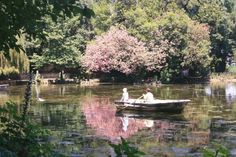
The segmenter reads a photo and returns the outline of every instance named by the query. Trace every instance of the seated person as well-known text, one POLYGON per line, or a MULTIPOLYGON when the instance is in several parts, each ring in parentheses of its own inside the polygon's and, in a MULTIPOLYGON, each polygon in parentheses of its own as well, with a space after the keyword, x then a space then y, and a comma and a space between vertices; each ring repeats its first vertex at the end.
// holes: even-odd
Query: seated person
POLYGON ((127 91, 127 88, 123 88, 123 92, 122 97, 120 101, 128 101, 129 97, 129 95, 127 91))
POLYGON ((153 95, 150 91, 151 91, 150 88, 148 88, 145 90, 146 94, 143 94, 143 96, 145 101, 153 101, 154 100, 154 96, 153 95))

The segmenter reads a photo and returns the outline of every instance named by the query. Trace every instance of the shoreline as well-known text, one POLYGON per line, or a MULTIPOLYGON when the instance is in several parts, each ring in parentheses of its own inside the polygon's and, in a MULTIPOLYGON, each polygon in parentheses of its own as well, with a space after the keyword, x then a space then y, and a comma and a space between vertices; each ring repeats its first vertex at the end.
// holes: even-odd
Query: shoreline
POLYGON ((236 83, 236 79, 229 79, 222 78, 218 79, 210 79, 209 83, 236 83))

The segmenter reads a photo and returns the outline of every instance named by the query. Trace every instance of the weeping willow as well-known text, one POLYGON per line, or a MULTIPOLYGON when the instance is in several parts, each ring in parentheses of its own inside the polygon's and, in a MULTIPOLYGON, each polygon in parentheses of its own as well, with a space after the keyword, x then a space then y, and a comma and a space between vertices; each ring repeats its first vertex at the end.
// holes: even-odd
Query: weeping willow
POLYGON ((0 53, 0 70, 2 75, 7 75, 12 71, 19 73, 27 73, 29 70, 29 60, 26 54, 22 51, 18 52, 14 50, 10 50, 9 55, 9 57, 5 57, 3 53, 0 53))

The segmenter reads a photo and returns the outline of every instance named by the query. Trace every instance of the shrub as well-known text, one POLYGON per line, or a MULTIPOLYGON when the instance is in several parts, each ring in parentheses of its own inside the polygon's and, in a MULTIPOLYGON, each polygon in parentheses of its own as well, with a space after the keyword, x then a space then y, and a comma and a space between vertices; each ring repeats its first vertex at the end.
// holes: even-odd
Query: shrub
POLYGON ((11 102, 7 102, 5 105, 0 107, 0 155, 13 157, 12 156, 26 157, 39 156, 52 156, 51 146, 47 141, 47 140, 43 140, 43 139, 47 139, 48 138, 50 133, 46 130, 41 129, 41 128, 28 119, 27 119, 23 121, 21 114, 17 111, 16 104, 15 104, 11 102), (45 144, 39 143, 43 141, 44 141, 45 144))
POLYGON ((119 144, 111 144, 110 142, 110 145, 114 150, 116 154, 117 157, 127 156, 128 157, 137 157, 145 155, 145 153, 139 150, 137 150, 139 149, 135 147, 130 145, 130 143, 121 137, 121 143, 119 144))
POLYGON ((207 147, 204 147, 203 152, 203 157, 229 157, 230 155, 229 150, 225 147, 219 144, 216 144, 214 149, 211 149, 207 147))
POLYGON ((0 79, 6 79, 4 80, 9 79, 14 79, 14 80, 19 78, 19 70, 14 67, 6 67, 4 68, 0 68, 0 79))

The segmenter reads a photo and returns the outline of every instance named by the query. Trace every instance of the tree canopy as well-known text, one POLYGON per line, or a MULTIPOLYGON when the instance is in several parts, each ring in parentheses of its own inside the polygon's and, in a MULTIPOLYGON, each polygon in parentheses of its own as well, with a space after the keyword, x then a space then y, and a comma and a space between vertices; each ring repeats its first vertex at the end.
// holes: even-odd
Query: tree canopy
POLYGON ((126 74, 130 74, 136 71, 137 71, 138 68, 142 66, 144 62, 144 58, 147 52, 143 42, 138 41, 137 38, 130 36, 125 30, 121 30, 116 28, 111 28, 107 33, 103 35, 98 37, 95 41, 88 45, 83 60, 84 66, 88 68, 90 70, 96 72, 103 72, 107 73, 112 71, 112 70, 121 72, 122 73, 126 74))
MULTIPOLYGON (((205 75, 211 69, 210 66, 212 62, 210 34, 211 32, 211 28, 207 23, 203 23, 193 16, 188 15, 184 9, 181 1, 171 2, 159 1, 159 2, 150 0, 149 3, 141 0, 137 2, 132 0, 127 2, 119 1, 112 2, 104 1, 100 1, 94 4, 94 10, 98 17, 93 19, 93 23, 95 27, 95 33, 98 35, 107 31, 110 27, 115 26, 118 28, 125 29, 131 36, 135 37, 140 41, 144 42, 144 46, 147 50, 143 53, 145 57, 143 58, 143 69, 147 73, 159 74, 165 71, 170 74, 170 77, 180 77, 183 70, 188 70, 192 76, 200 76, 205 75), (103 17, 107 21, 103 23, 101 19, 103 17), (103 7, 97 7, 101 5, 103 7)), ((163 77, 167 77, 163 73, 163 77)), ((96 62, 92 63, 96 65, 96 62)), ((97 59, 93 59, 93 61, 97 59)), ((93 50, 98 51, 100 50, 93 50)))
POLYGON ((0 43, 2 46, 1 50, 12 48, 19 49, 21 45, 16 42, 19 36, 23 34, 27 42, 24 46, 28 55, 36 54, 31 60, 39 67, 45 64, 53 64, 59 67, 72 67, 76 68, 81 67, 82 60, 87 70, 96 71, 100 71, 108 73, 114 70, 127 75, 134 73, 141 73, 144 75, 157 75, 162 78, 168 80, 172 80, 176 77, 182 77, 182 72, 187 70, 190 76, 206 76, 210 71, 217 72, 221 72, 226 70, 226 65, 231 59, 236 49, 236 12, 234 0, 171 0, 165 1, 143 0, 113 1, 104 0, 96 1, 79 1, 73 0, 60 2, 51 0, 47 1, 28 2, 28 0, 12 1, 13 2, 4 1, 0 4, 5 8, 0 11, 4 22, 0 26, 1 32, 3 36, 0 43), (93 9, 96 16, 89 20, 83 16, 90 17, 94 13, 85 6, 93 9), (9 13, 11 17, 6 20, 9 13), (20 6, 25 9, 20 10, 20 6), (12 10, 14 7, 19 9, 12 10), (21 21, 22 17, 26 17, 21 21))
POLYGON ((57 66, 61 70, 66 67, 70 68, 72 67, 76 68, 80 66, 81 58, 84 52, 87 41, 90 40, 90 35, 88 28, 85 28, 85 18, 78 16, 71 18, 60 18, 56 23, 49 17, 44 18, 46 25, 45 34, 47 34, 45 41, 39 42, 36 40, 32 42, 28 42, 28 47, 34 49, 34 54, 31 61, 34 63, 36 68, 39 68, 45 65, 51 64, 57 66))
POLYGON ((1 35, 0 44, 0 51, 8 52, 10 48, 11 49, 17 49, 15 50, 23 49, 21 44, 17 43, 18 39, 22 34, 26 33, 31 37, 35 39, 37 38, 41 39, 45 39, 46 34, 44 32, 44 22, 41 18, 48 14, 52 19, 56 20, 59 16, 60 17, 70 16, 78 14, 89 16, 93 15, 93 12, 85 6, 84 6, 76 0, 72 0, 68 1, 66 0, 62 1, 56 0, 39 0, 35 1, 29 0, 2 0, 0 3, 0 22, 1 20, 0 29, 0 37, 1 35))

